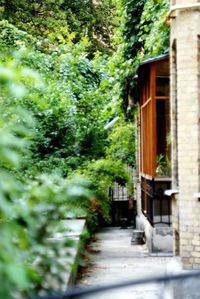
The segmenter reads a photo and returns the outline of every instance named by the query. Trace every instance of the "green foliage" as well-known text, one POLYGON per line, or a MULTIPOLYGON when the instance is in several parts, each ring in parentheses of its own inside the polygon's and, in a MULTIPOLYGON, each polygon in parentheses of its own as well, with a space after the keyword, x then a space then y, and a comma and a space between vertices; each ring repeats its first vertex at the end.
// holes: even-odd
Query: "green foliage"
POLYGON ((121 160, 117 159, 114 160, 110 158, 106 158, 108 159, 100 159, 89 164, 88 169, 89 173, 94 174, 96 180, 99 181, 99 184, 102 184, 102 190, 105 190, 112 186, 113 182, 116 182, 122 185, 125 185, 129 178, 124 165, 121 160))
POLYGON ((154 56, 165 53, 169 47, 169 28, 166 22, 166 18, 169 4, 169 0, 162 1, 158 0, 133 0, 129 1, 119 0, 115 1, 117 8, 117 16, 115 19, 116 26, 114 39, 117 49, 112 58, 110 64, 113 76, 115 79, 113 80, 115 85, 118 90, 118 98, 122 105, 123 110, 127 120, 129 117, 128 109, 133 101, 133 91, 134 81, 133 79, 136 73, 139 63, 143 61, 145 58, 154 56))
POLYGON ((107 155, 113 159, 120 159, 124 163, 133 167, 135 166, 135 150, 136 152, 135 143, 135 132, 133 123, 128 123, 121 121, 120 121, 118 125, 113 128, 108 137, 109 145, 106 151, 107 155))
MULTIPOLYGON (((65 46, 60 48, 60 52, 52 52, 52 54, 46 54, 34 49, 28 50, 24 48, 15 53, 15 57, 7 56, 4 52, 4 60, 9 61, 17 71, 17 76, 20 74, 20 66, 23 66, 22 82, 17 82, 17 77, 13 78, 17 83, 11 85, 18 91, 19 97, 23 95, 23 100, 19 99, 19 104, 27 109, 36 119, 35 128, 34 142, 32 142, 32 154, 34 159, 33 174, 39 170, 43 170, 50 172, 56 168, 62 171, 63 175, 67 175, 68 171, 75 168, 82 163, 86 159, 98 158, 104 155, 104 150, 106 133, 104 130, 105 123, 101 114, 102 109, 109 100, 107 95, 101 94, 100 89, 100 83, 105 74, 100 68, 106 63, 105 59, 100 62, 98 54, 92 61, 87 58, 87 44, 81 43, 73 46, 65 46), (29 84, 29 92, 24 96, 27 84, 29 84), (40 71, 40 76, 36 73, 40 71)), ((19 35, 16 39, 17 46, 20 38, 19 35)), ((10 28, 9 24, 5 23, 4 26, 10 28)), ((8 72, 7 76, 11 76, 8 72)))
POLYGON ((116 18, 116 22, 118 26, 116 31, 115 38, 115 42, 123 44, 119 47, 120 53, 127 59, 137 59, 144 56, 154 56, 160 54, 164 52, 168 49, 169 45, 169 29, 166 23, 166 18, 169 7, 169 1, 167 0, 163 1, 159 0, 136 0, 126 1, 120 0, 122 1, 116 1, 118 9, 118 18, 116 18))
POLYGON ((156 174, 159 176, 166 176, 170 177, 171 173, 171 166, 170 159, 166 156, 162 155, 164 154, 159 154, 156 158, 156 165, 157 163, 156 174))
POLYGON ((63 250, 65 250, 65 256, 70 256, 70 250, 68 249, 75 245, 73 241, 67 237, 59 239, 55 238, 55 233, 57 232, 66 234, 68 229, 61 220, 78 216, 84 216, 87 211, 87 207, 89 204, 89 200, 92 196, 92 192, 89 191, 89 183, 79 179, 68 181, 57 175, 52 176, 42 175, 34 181, 29 183, 24 197, 27 207, 26 211, 22 215, 22 219, 25 223, 29 232, 29 250, 28 259, 33 261, 32 268, 37 278, 32 284, 33 291, 38 290, 48 291, 57 289, 59 290, 64 283, 65 272, 70 270, 70 264, 60 262, 60 260, 63 256, 63 250))
POLYGON ((163 53, 169 50, 169 28, 166 23, 167 14, 169 10, 169 0, 160 1, 162 0, 148 0, 145 4, 143 12, 141 18, 140 26, 140 30, 142 30, 142 34, 139 40, 144 43, 144 52, 146 56, 155 56, 163 53))
POLYGON ((95 195, 89 208, 88 213, 87 221, 89 229, 91 232, 95 231, 99 225, 99 220, 103 218, 105 221, 110 222, 110 208, 109 189, 113 186, 114 182, 116 182, 123 186, 130 183, 130 178, 126 168, 122 161, 119 159, 113 159, 108 157, 103 159, 99 159, 91 162, 87 165, 85 165, 81 168, 76 171, 78 174, 84 177, 87 177, 91 183, 91 190, 94 190, 94 195, 95 195))
POLYGON ((118 16, 115 21, 117 26, 115 34, 115 42, 122 44, 118 49, 123 56, 124 56, 126 60, 134 58, 142 48, 143 44, 140 39, 141 32, 140 29, 140 22, 143 11, 144 6, 146 1, 144 0, 136 0, 126 1, 122 0, 120 1, 116 1, 118 16))
POLYGON ((66 165, 63 173, 67 175, 67 168, 72 169, 78 164, 89 158, 97 158, 103 154, 103 145, 105 137, 105 133, 103 129, 104 124, 101 118, 101 111, 106 99, 98 93, 99 84, 101 79, 101 75, 94 68, 92 64, 84 54, 84 47, 74 46, 73 50, 67 47, 60 55, 54 54, 49 57, 45 55, 38 57, 37 64, 40 58, 42 65, 43 58, 48 59, 48 70, 43 71, 43 67, 40 69, 46 77, 48 81, 48 86, 45 90, 45 94, 42 102, 37 102, 35 108, 35 116, 38 122, 38 127, 39 133, 35 141, 36 149, 35 153, 37 160, 44 162, 50 160, 56 162, 58 158, 64 159, 66 165))
POLYGON ((17 202, 23 191, 23 186, 10 171, 15 168, 19 168, 21 160, 22 154, 26 154, 27 150, 27 145, 25 140, 20 136, 25 136, 26 129, 26 125, 17 125, 18 122, 12 122, 17 118, 17 113, 15 110, 13 117, 10 118, 12 109, 12 102, 8 100, 10 99, 9 94, 14 95, 13 82, 16 77, 16 70, 2 66, 0 69, 0 83, 2 92, 1 97, 1 104, 3 115, 0 126, 1 133, 0 148, 1 157, 0 168, 0 193, 1 209, 0 216, 1 222, 0 226, 1 236, 0 267, 0 279, 5 282, 3 283, 0 289, 0 296, 3 298, 11 298, 11 294, 14 290, 19 289, 25 290, 28 286, 28 275, 29 269, 25 267, 23 262, 26 256, 26 250, 22 250, 26 247, 27 239, 27 234, 19 224, 16 219, 18 218, 17 202), (7 100, 4 108, 3 105, 3 100, 7 100))
POLYGON ((123 184, 129 179, 120 160, 115 161, 103 159, 107 142, 107 132, 103 129, 110 116, 109 112, 104 110, 110 99, 110 95, 103 86, 102 81, 109 79, 109 73, 106 69, 107 58, 96 54, 91 61, 87 55, 87 44, 81 43, 72 46, 66 45, 51 53, 45 53, 39 49, 35 43, 28 50, 25 37, 23 45, 19 42, 21 38, 21 31, 4 21, 3 24, 5 31, 4 41, 9 51, 4 50, 0 53, 3 62, 0 69, 1 96, 0 101, 2 110, 0 151, 1 155, 0 171, 2 199, 1 212, 1 232, 3 245, 0 255, 0 277, 7 281, 0 289, 1 297, 7 299, 12 298, 13 293, 20 296, 24 294, 55 289, 55 285, 59 288, 62 284, 63 273, 69 265, 62 266, 59 261, 64 247, 67 255, 73 245, 67 238, 59 243, 52 240, 54 230, 58 227, 61 231, 67 228, 60 227, 60 220, 68 217, 87 216, 89 231, 94 231, 99 224, 100 216, 109 221, 109 210, 108 189, 115 180, 123 184), (73 170, 81 167, 81 179, 66 180, 66 176, 74 176, 73 170), (12 31, 15 44, 10 46, 9 35, 12 31), (10 54, 14 47, 14 55, 10 54))
POLYGON ((59 261, 65 247, 65 254, 70 254, 70 249, 73 245, 69 238, 57 243, 52 238, 57 229, 61 231, 67 229, 60 225, 60 219, 86 215, 90 231, 95 231, 102 217, 109 222, 109 204, 108 191, 115 181, 122 185, 130 184, 130 179, 124 164, 134 165, 135 137, 134 128, 129 121, 134 119, 132 92, 133 78, 139 62, 145 57, 165 52, 168 44, 168 29, 164 23, 168 2, 144 0, 130 1, 114 1, 114 8, 111 0, 92 1, 88 0, 75 1, 63 0, 56 1, 47 0, 43 1, 3 0, 0 5, 0 27, 1 31, 0 42, 0 85, 1 89, 0 102, 1 111, 0 130, 1 135, 0 144, 0 221, 1 246, 0 255, 0 280, 4 282, 0 287, 0 297, 6 299, 24 296, 33 292, 48 291, 62 285, 63 274, 65 270, 59 261), (118 115, 120 120, 109 132, 104 129, 105 125, 118 115), (113 26, 115 26, 115 43, 111 44, 113 26), (113 56, 101 54, 114 49, 113 56), (101 51, 95 53, 96 48, 101 51))
POLYGON ((27 32, 41 41, 45 39, 45 47, 50 49, 62 44, 79 42, 82 38, 87 36, 91 42, 91 51, 97 50, 97 49, 109 51, 111 48, 111 38, 113 27, 112 21, 113 17, 113 6, 111 0, 103 0, 96 2, 89 0, 84 0, 74 1, 68 0, 50 1, 52 0, 38 1, 14 0, 10 1, 6 0, 2 0, 0 7, 0 17, 7 20, 22 30, 27 32))
MULTIPOLYGON (((0 172, 0 200, 1 204, 0 219, 1 247, 0 254, 0 280, 5 282, 0 286, 0 297, 5 298, 11 298, 11 292, 19 288, 23 290, 28 287, 28 281, 27 279, 29 268, 25 266, 23 262, 26 255, 25 251, 23 249, 26 245, 27 239, 27 235, 17 221, 18 215, 17 207, 18 205, 17 201, 20 197, 23 191, 23 186, 9 170, 20 166, 21 154, 25 154, 27 150, 25 141, 20 136, 16 136, 9 124, 5 125, 1 120, 1 129, 0 151, 1 155, 0 172)), ((20 133, 20 128, 18 128, 18 132, 20 133)), ((24 130, 22 130, 22 134, 24 135, 24 130)))
MULTIPOLYGON (((39 86, 34 90, 33 85, 37 86, 38 78, 34 72, 24 67, 20 62, 22 58, 18 55, 14 58, 8 57, 7 61, 0 66, 0 76, 1 96, 0 100, 2 115, 0 126, 1 135, 0 146, 0 154, 1 158, 0 165, 0 200, 1 204, 0 219, 1 244, 0 259, 0 279, 5 282, 0 286, 0 297, 7 299, 34 291, 38 290, 49 290, 53 287, 51 284, 54 280, 57 286, 61 286, 63 274, 66 269, 58 262, 64 246, 66 249, 66 254, 70 254, 68 249, 73 245, 67 237, 61 242, 50 241, 53 236, 54 229, 60 225, 60 220, 70 216, 85 215, 89 205, 89 199, 93 197, 93 193, 90 190, 90 183, 82 180, 68 181, 59 175, 41 175, 37 172, 37 177, 27 178, 24 169, 28 169, 32 168, 31 151, 34 147, 34 137, 37 132, 37 123, 24 107, 30 108, 26 101, 32 99, 32 103, 37 102, 36 94, 41 92, 39 86), (19 87, 24 91, 19 93, 19 87), (34 93, 29 94, 30 90, 34 93)), ((63 230, 64 228, 59 228, 59 231, 63 230)))
POLYGON ((2 20, 1 22, 0 20, 0 29, 1 33, 0 40, 1 47, 5 47, 8 51, 10 46, 10 48, 20 47, 28 45, 33 45, 33 37, 26 32, 21 30, 20 30, 11 24, 6 20, 2 20))

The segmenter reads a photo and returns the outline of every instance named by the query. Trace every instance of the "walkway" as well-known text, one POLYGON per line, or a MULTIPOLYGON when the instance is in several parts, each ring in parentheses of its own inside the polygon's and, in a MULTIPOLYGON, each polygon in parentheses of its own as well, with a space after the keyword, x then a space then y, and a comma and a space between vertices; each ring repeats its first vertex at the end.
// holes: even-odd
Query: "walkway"
MULTIPOLYGON (((169 257, 153 257, 149 256, 145 245, 131 245, 132 229, 106 228, 99 232, 96 236, 97 241, 91 244, 93 253, 91 257, 92 259, 92 264, 91 266, 78 283, 82 286, 95 286, 117 282, 121 282, 124 280, 143 278, 147 276, 159 275, 159 274, 163 275, 166 271, 166 265, 172 259, 169 257)), ((145 285, 114 290, 104 293, 97 293, 86 298, 105 299, 157 299, 161 298, 160 294, 162 293, 162 287, 155 284, 145 285)))

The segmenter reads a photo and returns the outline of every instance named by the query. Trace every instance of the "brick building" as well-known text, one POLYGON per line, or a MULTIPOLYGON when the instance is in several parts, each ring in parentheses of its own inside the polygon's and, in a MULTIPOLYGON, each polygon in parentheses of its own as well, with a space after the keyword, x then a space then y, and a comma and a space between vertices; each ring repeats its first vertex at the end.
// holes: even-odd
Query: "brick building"
POLYGON ((174 246, 174 254, 180 256, 183 269, 200 269, 200 170, 200 2, 197 0, 172 0, 169 14, 171 31, 170 52, 170 82, 171 123, 172 173, 172 189, 166 193, 172 198, 172 203, 174 246))
MULTIPOLYGON (((158 163, 157 158, 159 154, 170 155, 162 150, 164 143, 162 139, 168 129, 168 124, 158 117, 159 111, 158 103, 166 91, 165 85, 157 86, 161 77, 167 78, 167 59, 165 55, 141 63, 138 73, 140 82, 140 73, 142 85, 138 83, 140 116, 138 133, 139 137, 138 146, 139 150, 138 157, 139 164, 138 168, 137 195, 138 208, 137 227, 145 231, 150 251, 169 251, 171 242, 169 238, 170 233, 165 234, 165 230, 170 232, 170 227, 164 229, 163 220, 165 215, 161 215, 162 222, 155 224, 156 212, 156 184, 162 182, 162 189, 167 196, 172 208, 172 221, 173 241, 173 252, 175 256, 179 256, 183 269, 200 269, 200 0, 171 0, 169 15, 171 32, 170 43, 169 75, 170 81, 170 92, 169 97, 170 109, 171 175, 164 177, 157 173, 158 163), (148 110, 149 105, 154 105, 154 110, 148 110), (151 192, 154 197, 152 203, 150 198, 151 192), (165 131, 159 132, 159 126, 165 131), (166 72, 163 77, 163 66, 166 72), (156 87, 161 94, 157 95, 156 87), (149 215, 149 207, 151 207, 151 215, 149 215), (159 237, 155 231, 161 232, 159 237), (171 186, 168 190, 169 182, 171 186), (148 136, 145 131, 148 131, 148 136)), ((163 202, 165 206, 161 210, 166 212, 167 201, 165 196, 163 202)))

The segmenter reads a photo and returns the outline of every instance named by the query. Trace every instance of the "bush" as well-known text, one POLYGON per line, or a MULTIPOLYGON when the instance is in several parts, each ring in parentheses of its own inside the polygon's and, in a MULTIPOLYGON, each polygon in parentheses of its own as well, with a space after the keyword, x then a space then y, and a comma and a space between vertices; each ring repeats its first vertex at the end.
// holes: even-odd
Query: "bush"
MULTIPOLYGON (((36 134, 36 121, 25 108, 25 102, 28 91, 33 90, 32 85, 36 84, 37 77, 24 78, 24 70, 27 74, 28 69, 17 63, 17 60, 11 59, 12 63, 8 66, 3 64, 0 68, 0 85, 2 92, 1 96, 2 116, 0 124, 0 131, 1 135, 0 144, 0 199, 1 203, 0 220, 1 245, 0 256, 0 279, 5 282, 0 286, 0 297, 6 299, 17 297, 37 291, 43 290, 49 290, 54 286, 50 285, 52 280, 56 281, 58 289, 62 282, 62 273, 67 270, 59 263, 60 254, 65 246, 67 255, 73 243, 67 238, 62 242, 49 242, 50 239, 56 226, 60 225, 60 220, 67 217, 75 217, 78 215, 86 215, 90 199, 94 196, 88 187, 88 183, 82 180, 71 181, 67 180, 60 175, 42 175, 36 172, 34 178, 27 175, 33 171, 28 170, 33 167, 31 149, 34 143, 34 134, 36 134), (24 91, 19 94, 18 86, 24 91)), ((36 101, 36 92, 32 94, 36 101)))
POLYGON ((127 170, 125 166, 122 161, 118 159, 114 160, 109 158, 105 158, 103 159, 99 159, 95 161, 90 162, 87 166, 85 165, 80 169, 77 170, 76 173, 86 179, 87 178, 91 182, 90 189, 94 191, 94 196, 90 205, 88 209, 87 221, 89 230, 92 232, 96 231, 99 227, 101 218, 108 223, 111 221, 110 214, 110 205, 109 190, 113 185, 115 181, 124 187, 127 183, 130 187, 130 178, 127 170))

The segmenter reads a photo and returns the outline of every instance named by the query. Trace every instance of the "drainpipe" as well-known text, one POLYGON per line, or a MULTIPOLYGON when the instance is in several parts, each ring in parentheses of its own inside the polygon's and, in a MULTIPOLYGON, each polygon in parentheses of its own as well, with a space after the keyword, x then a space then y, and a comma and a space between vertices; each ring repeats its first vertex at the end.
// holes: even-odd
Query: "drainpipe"
POLYGON ((117 117, 116 117, 105 126, 104 127, 105 130, 107 130, 111 128, 112 128, 112 127, 119 119, 118 115, 117 117))

